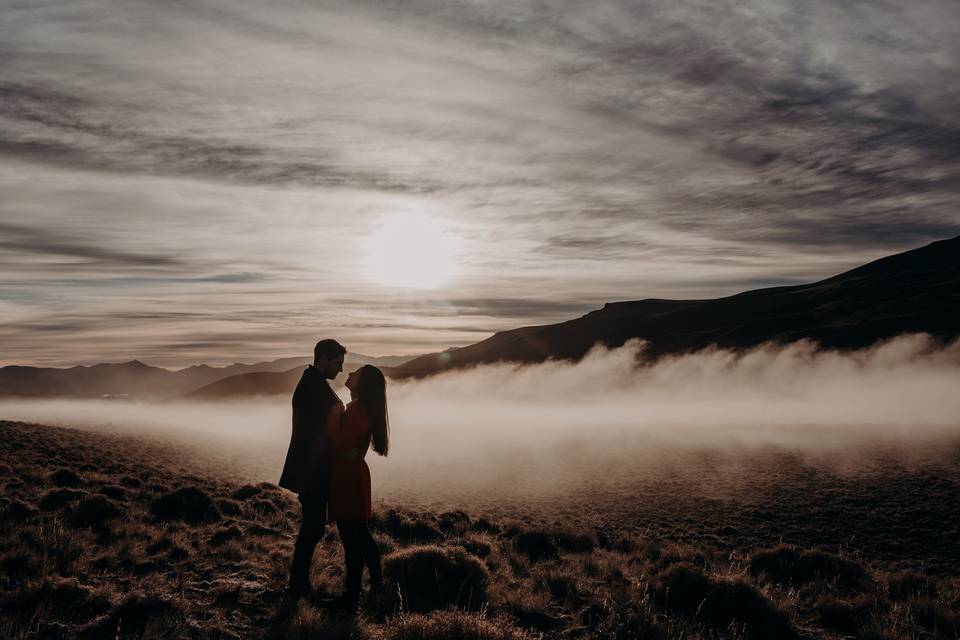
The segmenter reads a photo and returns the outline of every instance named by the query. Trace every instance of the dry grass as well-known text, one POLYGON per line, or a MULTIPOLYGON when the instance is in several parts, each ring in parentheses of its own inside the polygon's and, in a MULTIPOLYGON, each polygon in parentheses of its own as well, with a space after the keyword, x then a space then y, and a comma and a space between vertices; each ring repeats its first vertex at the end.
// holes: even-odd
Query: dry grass
MULTIPOLYGON (((0 426, 0 614, 0 638, 120 638, 349 638, 376 640, 591 638, 663 640, 667 638, 867 638, 954 639, 960 638, 960 580, 947 550, 932 572, 906 551, 893 558, 866 558, 855 551, 789 545, 739 546, 728 541, 749 523, 733 521, 722 530, 700 526, 688 513, 685 535, 665 535, 630 527, 598 526, 594 529, 473 514, 460 510, 432 511, 397 508, 379 510, 373 526, 390 583, 389 596, 365 605, 356 619, 330 615, 321 599, 338 594, 343 583, 342 555, 332 529, 318 548, 311 576, 316 594, 295 604, 282 598, 298 515, 296 500, 272 484, 238 484, 208 465, 189 465, 189 452, 177 447, 49 427, 3 422, 0 426)), ((956 520, 941 522, 943 529, 956 531, 956 520)))

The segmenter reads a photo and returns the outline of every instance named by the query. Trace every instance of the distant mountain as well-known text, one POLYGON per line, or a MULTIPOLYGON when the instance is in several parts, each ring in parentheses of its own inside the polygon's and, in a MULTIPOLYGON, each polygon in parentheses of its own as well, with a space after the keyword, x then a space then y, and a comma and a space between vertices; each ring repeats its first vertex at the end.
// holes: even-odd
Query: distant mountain
MULTIPOLYGON (((282 384, 277 382, 267 382, 271 375, 283 376, 285 372, 300 370, 313 360, 309 357, 293 357, 252 364, 235 364, 224 367, 198 365, 175 371, 147 365, 137 360, 124 363, 114 363, 64 368, 31 367, 14 365, 0 368, 0 397, 72 397, 79 398, 110 397, 129 397, 139 399, 161 399, 180 396, 224 379, 256 374, 269 390, 271 384, 282 384)), ((397 357, 375 358, 348 353, 348 363, 397 362, 397 357)))
POLYGON ((53 397, 80 397, 125 396, 144 398, 168 397, 208 383, 218 378, 224 370, 206 366, 199 366, 177 371, 147 365, 137 360, 124 363, 114 363, 66 368, 50 368, 11 366, 0 368, 0 396, 53 397))
POLYGON ((420 377, 444 371, 500 361, 531 363, 552 359, 579 359, 598 343, 617 348, 633 337, 648 341, 647 358, 702 349, 711 346, 743 350, 767 342, 786 343, 804 339, 814 340, 824 347, 845 350, 866 347, 878 341, 905 333, 924 332, 946 342, 960 336, 960 236, 890 256, 828 279, 810 284, 760 289, 718 299, 673 301, 656 299, 611 303, 582 317, 557 324, 527 327, 501 332, 479 343, 413 359, 395 369, 395 377, 420 377))
POLYGON ((298 382, 305 367, 296 367, 285 372, 255 372, 231 376, 214 382, 184 395, 182 399, 191 400, 220 400, 269 396, 291 394, 298 382))
MULTIPOLYGON (((184 395, 182 399, 209 401, 285 395, 291 396, 308 362, 284 372, 256 372, 231 376, 217 381, 184 395)), ((381 363, 385 362, 398 361, 402 363, 404 359, 400 357, 375 358, 358 354, 348 353, 344 363, 343 372, 330 384, 337 386, 343 383, 348 373, 362 365, 371 364, 380 367, 387 376, 392 375, 392 368, 381 363)))

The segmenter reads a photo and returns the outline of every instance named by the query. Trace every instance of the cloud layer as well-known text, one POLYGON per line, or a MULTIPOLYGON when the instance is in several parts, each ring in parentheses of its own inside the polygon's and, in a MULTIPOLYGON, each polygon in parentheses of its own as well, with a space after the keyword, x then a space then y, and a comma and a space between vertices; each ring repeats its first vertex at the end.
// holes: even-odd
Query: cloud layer
POLYGON ((720 295, 755 286, 815 279, 897 250, 960 233, 956 72, 960 64, 960 8, 950 0, 913 3, 648 1, 577 4, 460 2, 253 3, 192 0, 170 4, 94 1, 58 6, 6 2, 0 39, 0 320, 18 328, 4 333, 3 362, 68 363, 139 357, 160 365, 259 357, 272 335, 271 356, 301 354, 320 332, 337 334, 359 351, 412 353, 481 339, 492 330, 563 319, 609 300, 720 295), (441 217, 463 240, 461 278, 446 289, 415 296, 376 287, 363 277, 362 241, 386 214, 408 211, 441 217), (110 332, 92 333, 85 323, 126 316, 110 332), (165 315, 171 308, 189 310, 190 318, 165 315), (95 340, 99 350, 73 350, 95 340))
MULTIPOLYGON (((818 351, 802 342, 784 348, 762 347, 745 354, 717 351, 695 353, 636 368, 641 342, 610 351, 599 348, 577 364, 554 362, 531 366, 488 366, 388 387, 393 446, 387 459, 369 453, 375 495, 408 503, 451 503, 469 506, 561 496, 601 489, 631 496, 638 484, 679 473, 690 479, 703 469, 683 466, 690 460, 709 460, 713 476, 739 473, 750 457, 789 452, 812 464, 855 471, 876 457, 903 464, 937 450, 949 457, 960 434, 960 399, 955 391, 960 380, 960 343, 941 348, 923 336, 906 336, 865 351, 843 354, 818 351)), ((165 403, 161 405, 95 401, 0 401, 0 414, 7 418, 117 431, 197 443, 209 455, 222 455, 249 480, 276 481, 289 440, 289 399, 266 402, 210 404, 165 403)))

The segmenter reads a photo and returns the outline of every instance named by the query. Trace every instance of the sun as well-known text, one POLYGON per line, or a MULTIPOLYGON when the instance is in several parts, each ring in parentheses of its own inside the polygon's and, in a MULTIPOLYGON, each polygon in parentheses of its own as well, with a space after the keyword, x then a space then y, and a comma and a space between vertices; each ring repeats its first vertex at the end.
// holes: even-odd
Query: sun
POLYGON ((366 248, 366 265, 368 278, 377 284, 390 287, 420 289, 436 289, 446 284, 454 278, 458 270, 457 255, 460 243, 456 235, 438 218, 423 214, 407 214, 393 214, 383 219, 367 239, 366 248))

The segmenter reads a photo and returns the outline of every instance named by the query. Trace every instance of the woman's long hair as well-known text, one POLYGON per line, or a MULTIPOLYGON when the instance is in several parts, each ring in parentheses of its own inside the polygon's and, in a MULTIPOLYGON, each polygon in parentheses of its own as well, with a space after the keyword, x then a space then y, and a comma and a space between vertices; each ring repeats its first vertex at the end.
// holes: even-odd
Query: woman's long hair
POLYGON ((385 388, 386 384, 384 375, 380 369, 371 365, 364 365, 360 370, 360 377, 358 391, 358 401, 364 407, 369 421, 373 442, 372 447, 375 452, 383 456, 387 455, 389 447, 389 426, 385 388))

